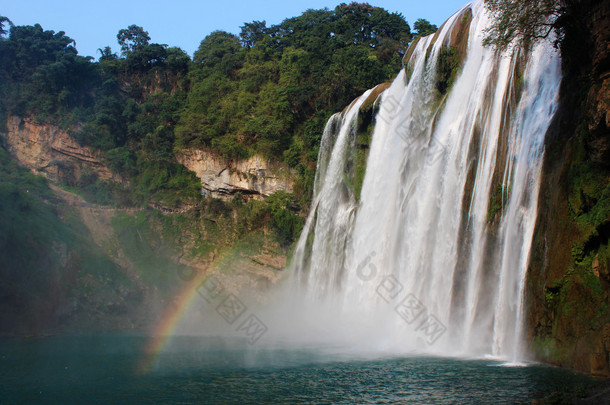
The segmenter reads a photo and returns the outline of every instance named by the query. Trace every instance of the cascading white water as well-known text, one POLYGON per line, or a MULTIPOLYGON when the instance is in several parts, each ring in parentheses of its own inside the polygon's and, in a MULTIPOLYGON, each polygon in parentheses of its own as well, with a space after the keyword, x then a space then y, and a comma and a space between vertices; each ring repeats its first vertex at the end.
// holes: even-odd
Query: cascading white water
POLYGON ((491 355, 517 362, 522 356, 523 307, 525 278, 535 222, 545 133, 556 109, 560 77, 559 57, 548 43, 539 43, 527 54, 517 46, 502 55, 482 45, 488 18, 482 0, 467 6, 447 21, 437 35, 420 39, 403 69, 381 98, 359 203, 350 185, 354 163, 356 123, 360 107, 371 91, 364 94, 344 112, 331 117, 322 139, 311 212, 299 241, 292 265, 299 289, 309 301, 328 306, 329 317, 341 317, 341 327, 347 333, 366 330, 370 342, 411 350, 453 355, 491 355), (454 45, 457 31, 470 17, 466 55, 459 73, 446 95, 436 87, 440 71, 445 68, 442 53, 454 45))

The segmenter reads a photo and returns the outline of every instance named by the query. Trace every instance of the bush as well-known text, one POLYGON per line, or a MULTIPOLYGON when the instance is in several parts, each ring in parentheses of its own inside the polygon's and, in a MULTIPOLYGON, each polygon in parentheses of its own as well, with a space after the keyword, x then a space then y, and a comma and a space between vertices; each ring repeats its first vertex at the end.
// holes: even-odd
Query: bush
POLYGON ((304 223, 303 218, 297 215, 298 210, 295 205, 294 196, 283 191, 278 191, 267 198, 266 202, 269 208, 271 216, 271 224, 277 235, 278 241, 281 245, 286 246, 290 244, 299 237, 304 223))

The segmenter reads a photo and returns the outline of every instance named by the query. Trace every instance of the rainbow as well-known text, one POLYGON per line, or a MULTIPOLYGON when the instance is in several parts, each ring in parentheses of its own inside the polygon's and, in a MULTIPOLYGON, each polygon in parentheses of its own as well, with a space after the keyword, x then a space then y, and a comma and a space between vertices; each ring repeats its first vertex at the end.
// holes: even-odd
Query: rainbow
POLYGON ((195 275, 192 280, 188 281, 182 290, 173 301, 171 307, 166 310, 163 315, 161 320, 154 329, 149 343, 145 347, 142 360, 138 368, 138 372, 144 374, 150 371, 154 366, 159 355, 173 334, 174 330, 193 300, 197 295, 198 287, 207 280, 212 272, 201 272, 195 275))

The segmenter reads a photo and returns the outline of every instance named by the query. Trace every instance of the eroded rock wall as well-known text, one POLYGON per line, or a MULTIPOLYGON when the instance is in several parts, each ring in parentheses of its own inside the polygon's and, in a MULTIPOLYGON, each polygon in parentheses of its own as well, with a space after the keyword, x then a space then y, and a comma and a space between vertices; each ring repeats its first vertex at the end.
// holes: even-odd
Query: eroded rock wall
POLYGON ((190 149, 179 152, 176 157, 178 162, 194 172, 202 181, 202 192, 216 198, 231 199, 236 193, 240 193, 244 196, 261 197, 270 195, 277 191, 281 190, 292 193, 293 180, 297 175, 283 164, 268 161, 258 154, 248 159, 227 159, 209 150, 190 149))
POLYGON ((112 179, 113 175, 103 162, 99 153, 94 152, 91 148, 80 146, 66 131, 54 126, 37 124, 30 120, 14 116, 7 118, 7 131, 3 136, 6 149, 25 167, 38 174, 42 174, 50 180, 56 182, 63 180, 76 180, 85 171, 90 171, 96 174, 99 179, 105 180, 112 179))

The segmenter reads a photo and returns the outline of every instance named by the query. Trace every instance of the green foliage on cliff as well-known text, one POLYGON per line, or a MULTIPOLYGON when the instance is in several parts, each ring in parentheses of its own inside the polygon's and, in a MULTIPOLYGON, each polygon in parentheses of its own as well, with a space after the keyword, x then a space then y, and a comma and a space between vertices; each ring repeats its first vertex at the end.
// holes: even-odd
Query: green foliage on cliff
POLYGON ((508 200, 510 195, 510 186, 505 189, 502 184, 498 184, 494 193, 491 194, 489 203, 488 208, 487 218, 487 222, 491 222, 496 218, 497 214, 501 212, 504 206, 508 200))
POLYGON ((448 46, 450 47, 444 47, 440 50, 438 58, 438 68, 436 74, 435 86, 441 95, 445 95, 452 86, 458 76, 461 66, 461 62, 457 53, 457 51, 454 47, 448 46))
POLYGON ((52 120, 58 122, 68 122, 74 115, 78 116, 81 109, 90 108, 94 101, 90 92, 91 86, 98 82, 97 67, 89 59, 78 55, 72 39, 66 36, 64 32, 45 31, 39 24, 32 26, 11 26, 9 38, 0 40, 0 94, 2 98, 2 109, 6 112, 20 116, 31 115, 42 121, 52 120))
MULTIPOLYGON (((399 71, 403 54, 411 38, 410 28, 402 16, 367 4, 341 4, 334 9, 310 10, 271 27, 261 20, 243 24, 239 37, 219 30, 203 39, 192 60, 182 50, 151 42, 149 34, 141 27, 133 25, 119 31, 117 38, 121 51, 119 56, 108 46, 101 48, 98 63, 78 55, 73 40, 62 32, 46 31, 39 25, 11 27, 9 33, 0 37, 0 117, 4 123, 7 115, 34 117, 39 123, 50 123, 71 129, 78 142, 102 150, 109 166, 115 173, 133 181, 138 201, 156 200, 170 206, 194 200, 195 187, 188 175, 175 166, 174 150, 191 147, 209 147, 228 158, 244 158, 256 153, 285 162, 300 174, 294 191, 300 203, 306 203, 311 193, 318 145, 325 121, 334 113, 341 110, 365 90, 391 78, 399 71), (178 186, 186 186, 181 197, 178 186)), ((433 29, 421 20, 419 31, 433 29)))
POLYGON ((298 239, 304 224, 303 218, 295 215, 296 208, 293 196, 283 191, 278 191, 270 196, 266 201, 271 217, 271 224, 278 236, 278 240, 281 245, 288 245, 298 239))
POLYGON ((318 145, 325 121, 334 113, 341 110, 365 90, 393 77, 400 68, 402 56, 410 38, 410 28, 401 16, 370 5, 353 3, 349 5, 343 4, 332 10, 309 10, 298 17, 288 19, 275 26, 267 27, 265 22, 256 21, 243 26, 240 38, 225 32, 215 32, 204 39, 194 56, 193 67, 190 72, 191 88, 176 131, 178 147, 211 146, 227 157, 245 157, 257 151, 270 158, 282 159, 301 174, 302 190, 297 189, 301 202, 308 198, 313 177, 311 166, 315 167, 318 145))
POLYGON ((361 107, 359 112, 357 124, 356 151, 353 164, 353 180, 345 179, 348 186, 352 191, 357 201, 359 201, 364 180, 370 144, 371 144, 373 132, 375 124, 375 117, 379 109, 379 103, 376 102, 381 93, 387 89, 390 83, 385 83, 378 86, 369 96, 365 102, 361 107))
POLYGON ((604 296, 603 286, 610 277, 608 239, 610 235, 610 183, 607 169, 603 163, 593 161, 588 158, 585 148, 586 140, 591 137, 586 131, 575 138, 580 140, 567 172, 567 181, 569 185, 568 204, 569 219, 578 236, 572 245, 570 250, 572 261, 560 284, 561 299, 556 308, 563 311, 568 316, 575 316, 587 322, 595 329, 600 329, 606 323, 610 322, 610 314, 608 310, 608 303, 604 296))

